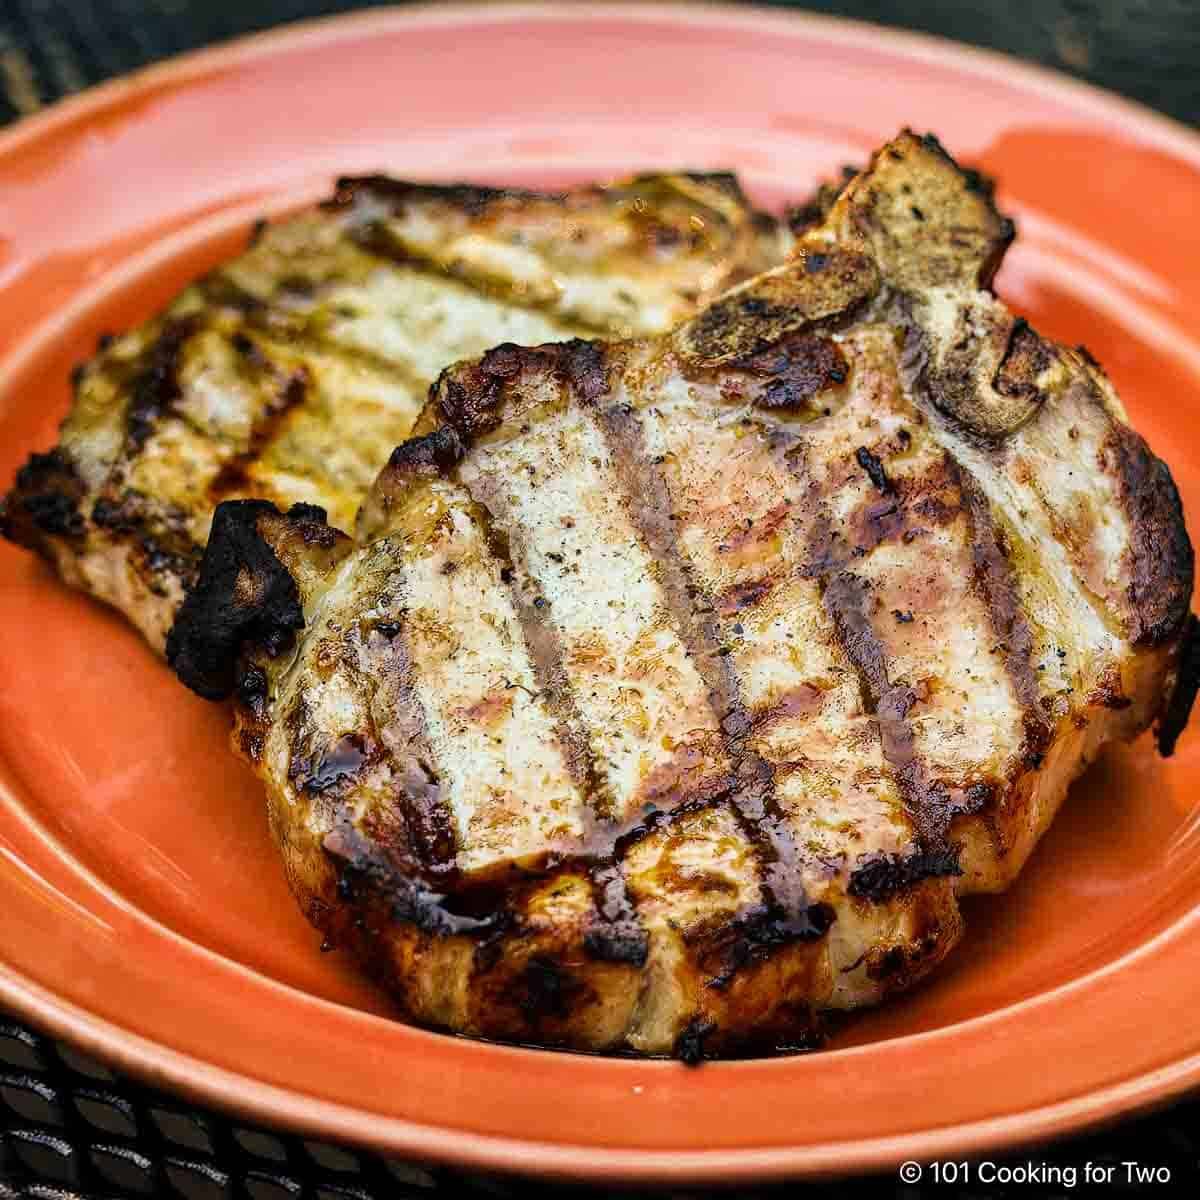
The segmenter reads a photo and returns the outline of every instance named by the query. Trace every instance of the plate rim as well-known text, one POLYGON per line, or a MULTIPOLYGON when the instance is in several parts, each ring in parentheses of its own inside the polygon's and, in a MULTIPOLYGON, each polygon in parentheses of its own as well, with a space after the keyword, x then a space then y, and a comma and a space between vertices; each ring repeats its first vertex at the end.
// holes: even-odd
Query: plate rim
POLYGON ((1114 112, 1138 122, 1159 143, 1200 166, 1200 131, 1144 103, 1049 67, 994 50, 923 31, 909 30, 861 19, 797 10, 780 10, 755 3, 740 5, 719 0, 694 6, 642 0, 626 3, 589 0, 563 7, 548 0, 499 0, 486 6, 458 1, 419 0, 412 4, 395 4, 299 20, 180 53, 61 98, 0 131, 0 157, 110 105, 161 85, 193 79, 225 64, 246 62, 282 49, 354 36, 374 27, 475 24, 482 19, 516 21, 543 16, 582 24, 600 17, 652 23, 666 19, 695 26, 788 29, 805 26, 834 40, 859 44, 864 37, 882 39, 913 58, 931 58, 948 54, 986 76, 1019 77, 1039 91, 1071 96, 1102 111, 1114 112))
MULTIPOLYGON (((41 1030, 75 1044, 132 1075, 218 1109, 313 1135, 372 1147, 392 1154, 479 1168, 573 1178, 684 1182, 836 1175, 886 1167, 906 1156, 924 1161, 953 1153, 973 1153, 1074 1133, 1163 1104, 1200 1085, 1200 1052, 1086 1094, 1032 1109, 910 1133, 783 1147, 717 1150, 655 1150, 597 1147, 484 1134, 420 1123, 321 1098, 215 1065, 93 1013, 0 961, 0 1001, 41 1030)), ((26 146, 137 97, 181 85, 222 68, 310 44, 327 45, 377 29, 439 27, 543 19, 584 23, 598 19, 766 31, 808 29, 817 37, 847 45, 882 44, 912 61, 950 57, 962 68, 1043 94, 1069 98, 1104 117, 1117 117, 1140 137, 1200 169, 1200 131, 1135 101, 1045 67, 935 35, 828 15, 719 4, 689 7, 660 3, 588 3, 562 8, 549 3, 447 4, 426 3, 361 11, 301 21, 175 56, 58 101, 0 133, 0 161, 26 146)), ((23 335, 0 365, 4 377, 60 324, 55 313, 23 335)), ((1184 924, 1197 925, 1200 909, 1194 909, 1150 941, 1169 936, 1184 924)), ((1128 954, 1100 969, 1118 970, 1128 954)))

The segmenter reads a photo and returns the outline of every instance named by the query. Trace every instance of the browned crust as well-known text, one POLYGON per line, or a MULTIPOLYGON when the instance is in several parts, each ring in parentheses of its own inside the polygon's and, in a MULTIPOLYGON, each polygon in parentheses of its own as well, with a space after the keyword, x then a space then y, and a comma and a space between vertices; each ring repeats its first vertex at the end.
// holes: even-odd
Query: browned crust
MULTIPOLYGON (((462 182, 444 184, 407 181, 380 174, 357 175, 337 178, 333 195, 321 203, 321 207, 330 211, 350 209, 366 200, 385 203, 393 213, 401 212, 408 204, 433 202, 460 211, 468 217, 479 218, 509 207, 536 202, 576 208, 608 202, 614 189, 597 184, 568 191, 560 191, 488 186, 462 182)), ((728 171, 702 171, 682 170, 677 172, 646 172, 631 177, 625 186, 656 184, 672 178, 684 179, 713 189, 748 210, 750 206, 736 174, 728 171)))
MULTIPOLYGON (((388 924, 410 926, 429 939, 464 937, 472 947, 471 1012, 497 1035, 529 1033, 550 1044, 563 1036, 571 1010, 596 998, 586 968, 597 961, 637 968, 646 961, 646 937, 625 887, 620 863, 634 843, 709 805, 729 805, 759 853, 764 902, 710 927, 687 931, 687 953, 707 985, 706 998, 738 997, 751 971, 780 965, 782 946, 820 943, 834 910, 810 903, 798 881, 797 853, 777 807, 770 765, 745 746, 755 715, 746 712, 720 646, 715 619, 697 604, 695 585, 683 561, 663 475, 647 455, 634 408, 612 401, 610 384, 631 353, 578 341, 529 349, 506 345, 441 375, 427 419, 438 428, 398 449, 379 489, 384 505, 404 503, 424 479, 459 476, 459 464, 475 440, 504 434, 506 423, 536 420, 539 408, 564 404, 563 392, 594 412, 612 448, 633 522, 658 566, 672 616, 709 693, 731 769, 724 778, 689 779, 674 767, 658 785, 668 802, 624 824, 596 824, 576 854, 546 853, 538 865, 521 864, 537 882, 586 874, 594 903, 585 930, 537 930, 527 923, 527 881, 456 879, 450 870, 434 892, 423 874, 431 854, 414 835, 394 853, 369 831, 337 830, 323 846, 339 877, 338 899, 365 924, 348 938, 370 941, 388 924)), ((1034 778, 1051 733, 1040 707, 1031 631, 1022 611, 1006 541, 982 493, 950 457, 918 480, 892 475, 879 445, 862 445, 854 457, 875 492, 850 518, 843 538, 819 520, 809 546, 807 572, 817 580, 836 640, 858 674, 865 710, 875 719, 885 761, 899 787, 917 837, 902 853, 863 856, 851 867, 848 891, 862 905, 899 902, 928 921, 905 945, 877 946, 866 956, 866 974, 889 990, 914 981, 953 940, 939 922, 937 899, 963 871, 951 835, 954 817, 986 808, 1034 778), (877 544, 966 516, 971 573, 1025 720, 1025 738, 1013 778, 950 783, 934 778, 916 748, 910 713, 919 696, 912 685, 893 683, 867 580, 853 570, 854 557, 877 544)), ((816 396, 845 382, 845 358, 825 333, 884 294, 946 283, 987 284, 1011 232, 980 181, 960 172, 908 203, 904 216, 880 208, 891 203, 863 184, 852 184, 833 209, 887 266, 882 280, 871 257, 838 248, 803 247, 800 266, 811 286, 798 291, 785 273, 774 273, 732 294, 672 339, 668 365, 709 384, 717 373, 749 375, 760 389, 782 380, 782 401, 761 406, 804 412, 816 396), (957 238, 955 220, 969 223, 957 252, 914 265, 894 239, 897 225, 957 238)), ((1191 583, 1191 556, 1173 483, 1140 440, 1115 419, 1107 452, 1117 462, 1133 536, 1130 597, 1142 644, 1161 644, 1179 624, 1179 596, 1150 597, 1147 590, 1168 584, 1150 558, 1166 558, 1166 576, 1191 583)), ((1026 326, 1013 326, 991 385, 1024 413, 1044 402, 1036 382, 1055 352, 1026 326)), ((690 1062, 733 1046, 740 1031, 726 1028, 702 1005, 677 1038, 676 1053, 690 1062)), ((516 586, 521 625, 543 690, 560 685, 561 649, 541 635, 537 612, 516 586)), ((374 747, 367 743, 329 747, 303 770, 336 793, 346 776, 372 762, 374 747)), ((935 140, 907 137, 875 157, 876 172, 898 184, 920 154, 949 160, 935 140)), ((495 496, 477 491, 473 497, 493 527, 490 542, 510 578, 520 574, 521 549, 505 544, 495 496)), ((776 1041, 813 1029, 812 1013, 782 1007, 760 1031, 776 1041)), ((911 377, 946 412, 954 373, 932 379, 917 363, 911 377)), ((560 735, 580 760, 577 714, 559 706, 560 735)), ((597 806, 596 772, 584 752, 575 772, 597 806)), ((915 324, 903 296, 885 294, 901 328, 915 324)), ((719 602, 735 606, 759 599, 758 584, 719 602)), ((1163 725, 1173 745, 1179 706, 1163 725)), ((981 442, 1013 431, 977 429, 981 442)), ((1189 659, 1179 670, 1190 682, 1197 673, 1189 659)))
POLYGON ((704 369, 754 361, 754 356, 770 350, 789 335, 848 321, 876 295, 881 281, 874 260, 852 249, 832 246, 801 248, 797 256, 806 273, 806 287, 798 290, 792 277, 796 267, 790 265, 761 276, 712 304, 698 317, 684 326, 674 340, 689 367, 704 369))
MULTIPOLYGON (((236 669, 239 658, 249 646, 259 647, 272 658, 290 647, 305 623, 296 581, 258 526, 263 517, 279 517, 274 506, 264 501, 240 500, 221 503, 214 514, 212 533, 201 564, 199 581, 187 596, 166 641, 167 661, 187 686, 206 698, 217 699, 230 695, 237 681, 236 669)), ((331 533, 348 545, 349 539, 328 527, 323 509, 297 504, 286 514, 298 538, 307 545, 328 545, 331 533)))
POLYGON ((861 167, 846 164, 842 166, 836 178, 822 181, 806 200, 786 211, 784 221, 794 234, 801 235, 823 224, 834 204, 850 182, 860 173, 861 167))
MULTIPOLYGON (((709 702, 719 724, 724 752, 733 769, 725 789, 741 828, 759 859, 764 909, 743 916, 737 926, 738 935, 726 951, 727 962, 709 986, 723 986, 745 962, 790 943, 821 938, 830 925, 831 915, 822 905, 814 905, 799 882, 800 853, 776 798, 772 767, 746 745, 754 724, 739 695, 738 684, 721 641, 710 604, 702 612, 697 601, 700 592, 680 553, 674 516, 664 476, 646 453, 639 424, 628 410, 612 404, 599 408, 600 425, 609 440, 631 517, 659 569, 659 577, 672 617, 690 657, 707 687, 709 702)), ((591 403, 596 398, 576 389, 582 403, 591 403)))
POLYGON ((1120 485, 1120 498, 1129 520, 1131 539, 1128 553, 1130 640, 1136 645, 1157 646, 1177 637, 1188 615, 1194 580, 1194 552, 1184 524, 1182 504, 1174 481, 1166 464, 1156 457, 1139 434, 1119 420, 1113 420, 1107 448, 1116 469, 1120 485))
POLYGON ((1178 740, 1188 723, 1200 685, 1200 621, 1192 614, 1186 620, 1177 655, 1174 685, 1160 716, 1156 732, 1158 749, 1164 757, 1172 757, 1178 740))
MULTIPOLYGON (((342 176, 336 179, 334 194, 320 204, 323 209, 337 211, 354 207, 367 199, 385 202, 393 212, 402 211, 407 204, 433 201, 458 209, 468 216, 477 217, 498 206, 515 202, 537 201, 559 204, 567 198, 568 193, 505 187, 493 187, 462 182, 445 184, 436 184, 403 180, 380 174, 342 176)), ((596 187, 595 194, 602 195, 602 190, 596 187)))
POLYGON ((59 448, 46 453, 34 453, 18 471, 14 488, 0 503, 0 533, 15 543, 48 554, 47 539, 62 539, 70 544, 80 541, 85 533, 85 520, 80 508, 86 493, 86 486, 66 454, 59 448))

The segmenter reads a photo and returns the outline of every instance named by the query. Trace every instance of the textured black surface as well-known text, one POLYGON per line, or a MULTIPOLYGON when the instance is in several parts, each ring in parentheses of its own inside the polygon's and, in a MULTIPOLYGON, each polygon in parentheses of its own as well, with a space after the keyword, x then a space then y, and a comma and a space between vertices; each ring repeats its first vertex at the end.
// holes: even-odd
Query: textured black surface
MULTIPOLYGON (((97 1200, 142 1195, 204 1200, 377 1200, 384 1197, 557 1197, 586 1194, 578 1189, 434 1170, 248 1126, 139 1086, 66 1046, 61 1046, 0 1015, 0 1200, 97 1200)), ((1022 55, 1132 96, 1190 123, 1200 122, 1200 3, 1193 0, 999 0, 993 3, 924 0, 818 3, 808 7, 928 31, 1022 55)), ((0 0, 0 125, 63 95, 178 52, 297 18, 372 6, 364 3, 306 0, 0 0)), ((1043 1163, 1080 1170, 1088 1162, 1112 1164, 1116 1181, 1104 1195, 1200 1195, 1200 1100, 1192 1100, 1104 1132, 1007 1157, 1005 1164, 1043 1163), (1125 1186, 1125 1160, 1172 1170, 1172 1186, 1125 1186)), ((1047 1184, 904 1187, 893 1175, 868 1180, 868 1194, 879 1196, 951 1195, 1023 1198, 1090 1194, 1084 1185, 1047 1184)), ((842 1197, 848 1185, 844 1183, 763 1189, 762 1196, 842 1197)), ((970 1063, 963 1063, 962 1078, 947 1085, 972 1087, 970 1063)))

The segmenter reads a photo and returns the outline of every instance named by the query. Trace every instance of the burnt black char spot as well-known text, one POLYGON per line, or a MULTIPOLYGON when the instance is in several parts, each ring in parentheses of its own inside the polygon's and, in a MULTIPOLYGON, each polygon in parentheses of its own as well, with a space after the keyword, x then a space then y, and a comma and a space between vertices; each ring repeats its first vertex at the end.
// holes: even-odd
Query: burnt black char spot
POLYGON ((14 489, 0 506, 0 531, 7 539, 34 549, 43 535, 74 538, 82 537, 85 521, 79 511, 79 505, 85 490, 83 482, 72 465, 60 451, 56 449, 48 453, 33 453, 17 474, 14 489))
POLYGON ((827 389, 844 384, 849 375, 849 366, 841 349, 832 339, 809 333, 803 333, 783 340, 772 347, 733 363, 734 368, 765 379, 764 384, 752 393, 752 402, 763 409, 795 411, 810 407, 814 398, 827 389))
POLYGON ((866 473, 875 487, 884 495, 895 495, 895 488, 886 471, 880 458, 871 452, 866 446, 856 449, 855 458, 859 465, 866 473))
POLYGON ((198 327, 194 317, 169 320, 163 327, 158 338, 149 349, 132 384, 132 393, 126 415, 127 435, 134 448, 139 449, 153 432, 157 423, 181 397, 179 370, 182 348, 198 327))
POLYGON ((221 503, 216 509, 210 538, 201 563, 199 580, 185 599, 166 641, 167 660, 185 685, 208 699, 226 698, 235 687, 237 659, 245 643, 258 643, 271 654, 279 653, 292 644, 295 633, 305 626, 297 584, 258 531, 259 517, 279 511, 266 501, 240 500, 221 503))
POLYGON ((547 1018, 563 1019, 569 1016, 573 1001, 583 989, 578 980, 556 963, 548 959, 535 957, 529 960, 518 982, 519 1004, 527 1020, 534 1023, 547 1018))
POLYGON ((957 847, 943 846, 926 850, 918 849, 905 854, 876 854, 864 856, 852 872, 848 888, 850 895, 881 904, 926 879, 962 875, 957 847))
POLYGON ((717 1030, 714 1022, 695 1016, 676 1038, 672 1054, 685 1065, 693 1067, 700 1065, 704 1058, 704 1043, 706 1038, 717 1030))

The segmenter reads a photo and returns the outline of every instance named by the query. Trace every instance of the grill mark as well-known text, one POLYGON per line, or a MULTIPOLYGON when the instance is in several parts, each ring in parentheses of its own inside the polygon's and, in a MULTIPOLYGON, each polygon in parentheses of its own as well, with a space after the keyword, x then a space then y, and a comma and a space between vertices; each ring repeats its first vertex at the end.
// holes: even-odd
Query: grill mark
POLYGON ((252 428, 247 449, 224 463, 209 485, 208 492, 214 503, 226 498, 231 492, 243 492, 253 486, 248 471, 260 459, 279 432, 289 413, 304 403, 311 382, 307 367, 301 367, 285 380, 275 399, 266 409, 252 428))
POLYGON ((443 799, 425 713, 417 695, 411 653, 403 621, 382 631, 377 625, 368 636, 366 646, 370 677, 388 676, 395 691, 389 709, 391 720, 388 731, 396 736, 379 740, 391 761, 410 839, 422 868, 443 886, 458 875, 455 865, 458 846, 448 804, 443 799))
MULTIPOLYGON (((557 310, 559 299, 557 294, 541 298, 531 296, 523 285, 480 272, 456 270, 454 264, 442 266, 426 257, 422 251, 411 251, 399 244, 395 236, 381 221, 369 221, 351 230, 349 235, 356 246, 371 256, 384 262, 421 271, 433 277, 454 280, 489 298, 498 300, 513 307, 541 313, 557 319, 560 325, 566 324, 557 310)), ((605 328, 581 316, 572 315, 571 324, 604 333, 605 328)))
MULTIPOLYGON (((867 588, 863 580, 850 571, 839 569, 820 579, 823 603, 832 621, 838 642, 857 673, 865 710, 876 718, 883 757, 892 770, 920 842, 929 850, 944 845, 950 816, 949 798, 940 784, 930 781, 925 763, 915 749, 913 727, 906 717, 917 697, 913 689, 890 684, 884 647, 868 615, 867 588)), ((812 552, 814 559, 824 548, 814 545, 812 552)))
POLYGON ((133 454, 140 451, 162 417, 169 412, 181 397, 179 374, 183 346, 198 328, 198 319, 194 316, 165 321, 158 337, 145 354, 132 381, 129 404, 125 416, 127 440, 133 454))
MULTIPOLYGON (((928 336, 913 318, 911 302, 903 298, 894 298, 891 318, 904 332, 904 343, 899 362, 899 374, 905 393, 920 412, 929 418, 927 426, 928 433, 948 454, 953 453, 956 442, 993 460, 997 447, 996 439, 983 436, 945 409, 941 401, 941 382, 930 377, 928 336)), ((1022 480, 1036 496, 1062 550, 1067 570, 1061 581, 1075 594, 1070 599, 1085 604, 1102 624, 1116 637, 1123 638, 1124 634, 1108 602, 1088 585, 1079 568, 1074 550, 1053 505, 1049 504, 1032 476, 1022 480)))
POLYGON ((1023 715, 1024 739, 1022 753, 1031 767, 1037 768, 1050 742, 1052 731, 1040 704, 1041 692, 1034 663, 1034 641, 1032 631, 1022 607, 1008 550, 985 495, 974 480, 947 453, 946 464, 962 495, 973 559, 973 588, 984 602, 996 643, 1002 647, 1002 662, 1023 715))
POLYGON ((582 818, 584 843, 592 846, 588 852, 567 857, 587 872, 597 919, 584 935, 585 950, 598 960, 644 965, 648 952, 648 938, 628 889, 616 850, 619 835, 611 824, 603 834, 600 823, 613 812, 613 800, 588 737, 586 727, 568 679, 562 642, 557 632, 542 614, 546 611, 544 598, 531 595, 524 581, 530 577, 525 541, 511 529, 502 529, 497 516, 503 503, 497 488, 481 478, 468 486, 456 471, 457 480, 470 497, 487 546, 500 567, 501 580, 508 586, 538 691, 553 719, 556 736, 572 779, 585 802, 582 818))
POLYGON ((572 779, 590 805, 590 816, 596 818, 611 810, 611 798, 587 736, 585 726, 567 677, 562 644, 556 629, 541 615, 546 611, 543 598, 531 594, 524 581, 529 577, 524 540, 510 529, 502 529, 497 514, 504 504, 497 488, 481 478, 468 486, 460 477, 457 481, 467 492, 475 508, 473 515, 480 526, 489 551, 500 566, 500 578, 509 591, 529 656, 539 696, 544 699, 554 721, 557 736, 572 779))
MULTIPOLYGON (((284 343, 291 349, 306 350, 327 355, 343 364, 357 366, 386 375, 410 390, 419 401, 429 389, 432 380, 415 369, 407 360, 386 355, 370 348, 345 342, 312 327, 308 314, 282 308, 277 303, 280 293, 288 290, 281 286, 265 300, 246 291, 225 276, 215 273, 197 282, 197 286, 206 300, 215 305, 231 308, 242 314, 246 326, 271 341, 284 343)), ((409 266, 417 273, 444 280, 446 275, 416 262, 400 263, 396 258, 372 253, 356 241, 355 246, 381 267, 409 266)), ((319 305, 329 288, 318 283, 310 296, 315 306, 319 305)), ((554 321, 561 328, 566 328, 561 321, 554 321)))
POLYGON ((961 877, 963 873, 957 848, 945 846, 901 854, 872 853, 860 857, 851 875, 847 890, 851 896, 868 900, 875 904, 885 903, 928 879, 951 877, 961 877))
POLYGON ((411 924, 424 933, 442 937, 462 935, 485 937, 505 928, 512 918, 504 907, 493 909, 482 916, 453 911, 445 905, 448 897, 432 889, 426 881, 414 878, 383 854, 372 839, 367 838, 356 829, 351 811, 343 809, 335 826, 322 840, 322 848, 334 867, 337 875, 336 891, 339 901, 348 902, 376 899, 387 903, 389 919, 411 924))
MULTIPOLYGON (((322 354, 339 361, 342 365, 352 365, 394 377, 395 381, 407 388, 420 400, 430 388, 431 380, 419 372, 406 360, 388 356, 364 347, 353 345, 305 327, 286 330, 286 341, 289 346, 322 354)), ((258 318, 252 313, 249 324, 274 340, 280 336, 268 317, 258 318)))
MULTIPOLYGON (((663 594, 682 641, 708 691, 709 702, 720 726, 723 748, 731 767, 728 796, 741 828, 759 861, 764 910, 748 916, 741 931, 744 939, 730 951, 734 962, 793 940, 807 940, 823 936, 833 918, 825 906, 811 904, 800 881, 800 853, 775 794, 773 767, 746 744, 753 733, 753 719, 741 701, 736 674, 721 642, 713 603, 694 579, 681 552, 666 479, 646 451, 641 427, 630 405, 597 406, 598 421, 613 452, 613 459, 631 519, 659 567, 663 594)), ((721 987, 727 971, 711 982, 721 987)))

